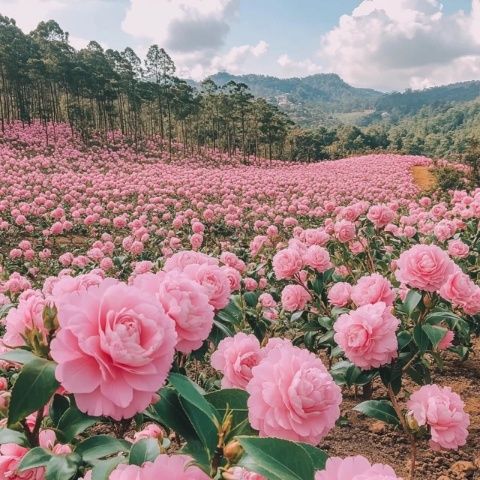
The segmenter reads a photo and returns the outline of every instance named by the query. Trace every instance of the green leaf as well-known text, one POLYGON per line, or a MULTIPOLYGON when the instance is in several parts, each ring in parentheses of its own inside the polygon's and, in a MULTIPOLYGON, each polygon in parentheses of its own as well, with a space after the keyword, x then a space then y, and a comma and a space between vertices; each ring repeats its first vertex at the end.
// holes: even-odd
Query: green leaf
POLYGON ((0 359, 1 360, 14 363, 25 364, 30 362, 35 359, 39 358, 30 351, 28 350, 18 348, 1 354, 0 359))
POLYGON ((236 435, 252 435, 256 432, 250 427, 248 420, 248 408, 247 403, 249 395, 246 391, 238 389, 223 389, 207 394, 205 397, 209 403, 213 405, 218 412, 221 418, 223 419, 228 409, 232 414, 232 428, 226 439, 227 442, 232 437, 236 435))
POLYGON ((53 456, 48 463, 46 468, 45 480, 70 480, 76 473, 78 469, 79 464, 81 460, 76 454, 71 454, 69 455, 53 456))
POLYGON ((248 307, 255 308, 257 305, 258 301, 259 293, 252 292, 248 292, 244 294, 244 298, 245 302, 248 307))
POLYGON ((109 480, 110 475, 115 468, 121 463, 125 461, 124 457, 118 456, 120 457, 116 457, 110 458, 105 460, 95 461, 92 471, 92 480, 109 480))
POLYGON ((292 322, 298 321, 302 316, 304 312, 303 310, 302 310, 294 312, 291 316, 290 319, 291 323, 292 322))
POLYGON ((41 358, 37 358, 24 365, 13 387, 11 397, 8 415, 8 426, 13 425, 27 416, 45 405, 50 399, 59 386, 59 384, 55 377, 56 363, 41 358))
POLYGON ((312 459, 309 452, 300 444, 276 438, 264 438, 240 436, 238 440, 245 451, 238 464, 246 469, 264 476, 269 480, 313 480, 314 474, 314 467, 312 459))
POLYGON ((49 410, 49 415, 55 427, 57 426, 60 419, 65 412, 70 406, 69 398, 63 395, 55 394, 49 410))
POLYGON ((422 295, 417 291, 413 289, 411 289, 408 293, 404 302, 404 304, 405 310, 410 318, 412 314, 422 299, 422 295))
POLYGON ((141 440, 137 442, 131 447, 129 457, 129 464, 134 465, 142 466, 146 462, 151 461, 153 462, 157 457, 161 453, 159 444, 157 440, 152 438, 147 438, 141 440))
POLYGON ((78 444, 74 452, 81 456, 84 461, 90 463, 95 460, 120 452, 129 452, 131 445, 129 442, 106 435, 99 435, 92 437, 90 437, 78 444))
POLYGON ((300 445, 309 455, 314 467, 314 471, 324 470, 325 468, 326 462, 328 458, 328 454, 324 451, 318 448, 308 444, 301 443, 300 445))
POLYGON ((28 470, 29 469, 47 465, 52 457, 52 453, 44 448, 39 447, 35 447, 27 452, 19 464, 18 469, 20 471, 28 470))
POLYGON ((426 334, 434 348, 436 348, 441 341, 445 336, 448 330, 444 328, 428 324, 424 324, 422 327, 423 332, 426 334))
POLYGON ((413 337, 416 344, 418 348, 420 353, 424 353, 431 348, 431 343, 429 338, 425 332, 422 327, 422 325, 418 325, 414 327, 413 333, 413 337))
POLYGON ((353 408, 354 410, 364 414, 369 417, 374 418, 393 425, 399 425, 399 419, 390 401, 384 400, 370 400, 361 403, 353 408))
POLYGON ((181 397, 201 411, 215 423, 219 418, 218 412, 210 405, 203 395, 203 393, 198 385, 197 385, 187 377, 173 372, 169 377, 169 381, 174 387, 180 396, 181 397))
POLYGON ((14 443, 25 447, 28 446, 28 441, 26 437, 23 433, 13 430, 6 428, 2 428, 0 431, 0 444, 14 443))
POLYGON ((199 439, 189 420, 182 408, 176 391, 169 387, 165 387, 159 392, 160 400, 155 404, 150 406, 144 413, 144 415, 156 421, 166 427, 176 432, 188 442, 199 439))
POLYGON ((71 406, 63 414, 58 422, 57 429, 61 431, 64 438, 63 440, 65 443, 69 443, 78 435, 97 422, 97 419, 89 416, 83 413, 75 406, 71 406))
POLYGON ((402 350, 412 342, 412 338, 411 334, 407 331, 403 331, 399 332, 397 336, 398 346, 399 350, 402 350))

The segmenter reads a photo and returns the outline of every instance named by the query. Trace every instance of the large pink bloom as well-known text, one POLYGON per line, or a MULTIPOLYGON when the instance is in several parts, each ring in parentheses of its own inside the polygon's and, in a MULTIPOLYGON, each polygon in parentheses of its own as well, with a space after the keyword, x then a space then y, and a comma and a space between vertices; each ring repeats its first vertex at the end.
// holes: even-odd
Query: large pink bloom
POLYGON ((376 368, 389 363, 397 356, 398 345, 396 335, 396 330, 401 322, 390 313, 390 308, 382 302, 374 304, 369 304, 362 306, 348 314, 341 315, 334 324, 335 333, 334 337, 335 341, 342 349, 349 360, 357 366, 363 369, 376 368))
POLYGON ((199 284, 204 287, 205 291, 208 296, 210 303, 216 310, 222 309, 228 305, 231 292, 230 287, 230 281, 224 270, 216 265, 206 264, 205 263, 200 265, 189 265, 185 267, 183 271, 186 275, 199 284))
POLYGON ((178 339, 176 349, 187 354, 199 348, 208 336, 213 326, 214 310, 209 302, 209 298, 203 286, 194 281, 186 275, 177 271, 172 271, 167 273, 161 272, 157 274, 148 273, 137 276, 134 280, 133 285, 154 295, 163 307, 165 311, 175 323, 175 327, 178 339))
POLYGON ((480 303, 479 298, 480 292, 480 288, 476 286, 469 276, 462 272, 460 268, 455 268, 455 271, 448 277, 446 281, 439 290, 439 294, 445 299, 454 305, 463 309, 466 313, 474 315, 480 312, 480 303))
POLYGON ((332 263, 330 261, 330 257, 329 252, 325 248, 318 245, 311 245, 306 251, 303 256, 303 258, 305 265, 309 266, 319 272, 323 272, 327 270, 332 267, 332 263))
POLYGON ((297 250, 293 248, 289 248, 278 251, 273 258, 272 262, 273 268, 276 277, 278 280, 291 278, 301 270, 303 266, 303 262, 301 253, 297 250))
POLYGON ((259 364, 263 356, 258 339, 252 334, 248 335, 244 333, 240 332, 233 337, 229 337, 222 340, 219 344, 217 350, 211 355, 211 364, 213 368, 222 372, 224 376, 222 380, 222 388, 236 388, 245 389, 252 376, 252 368, 259 364))
POLYGON ((45 477, 45 470, 43 467, 30 469, 22 472, 18 472, 18 467, 22 459, 28 451, 28 449, 16 444, 11 443, 9 444, 4 444, 0 446, 0 479, 17 480, 43 480, 45 477))
POLYGON ((3 343, 9 347, 19 347, 25 345, 24 335, 28 337, 29 332, 35 331, 40 334, 41 340, 46 341, 47 332, 44 325, 42 313, 46 303, 44 297, 40 292, 32 290, 21 295, 18 307, 10 309, 5 320, 6 327, 6 331, 3 338, 3 343))
POLYGON ((371 464, 364 456, 354 456, 345 458, 333 457, 328 459, 325 470, 315 473, 315 480, 402 480, 395 473, 393 469, 389 466, 381 464, 371 464))
POLYGON ((180 251, 171 256, 166 262, 164 267, 164 271, 178 270, 183 271, 186 266, 191 265, 200 265, 204 264, 213 265, 218 265, 218 260, 205 254, 193 251, 180 251))
POLYGON ((299 285, 286 285, 282 291, 281 295, 281 299, 282 307, 287 311, 291 312, 301 310, 305 308, 307 302, 311 301, 311 295, 303 286, 299 285))
POLYGON ((312 353, 296 347, 285 341, 277 343, 268 350, 267 355, 252 371, 253 377, 247 386, 247 390, 250 395, 248 402, 250 424, 264 437, 275 437, 304 442, 314 445, 318 444, 334 426, 340 415, 339 406, 342 400, 341 390, 334 382, 321 361, 312 353))
POLYGON ((455 264, 444 250, 435 245, 423 245, 417 244, 401 254, 397 262, 397 269, 395 273, 398 281, 411 287, 430 292, 438 290, 446 281, 449 275, 454 272, 455 264))
POLYGON ((153 296, 136 288, 107 279, 97 287, 92 287, 83 292, 70 294, 61 304, 59 310, 60 329, 51 345, 51 357, 57 362, 56 377, 66 390, 74 394, 80 410, 94 416, 110 416, 117 420, 131 417, 146 408, 159 388, 164 384, 173 360, 176 337, 174 324, 153 296))
POLYGON ((459 395, 453 392, 450 387, 441 387, 434 384, 423 386, 412 395, 407 403, 407 407, 417 422, 421 426, 429 426, 431 435, 430 445, 434 450, 445 449, 452 449, 456 450, 461 446, 465 445, 468 434, 468 427, 470 423, 469 416, 464 410, 464 404, 459 395))
POLYGON ((394 294, 391 283, 384 277, 377 273, 362 277, 358 280, 357 284, 352 287, 351 297, 352 301, 358 306, 360 306, 371 303, 383 302, 388 306, 392 305, 394 300, 394 294))
POLYGON ((351 299, 351 295, 352 287, 349 283, 345 282, 338 282, 331 287, 328 292, 328 299, 331 304, 338 307, 342 307, 348 304, 351 299))
POLYGON ((154 462, 146 462, 142 467, 131 465, 120 464, 111 474, 108 480, 151 480, 155 479, 188 480, 210 480, 210 477, 199 468, 193 465, 188 465, 194 460, 190 457, 185 455, 173 455, 161 454, 156 458, 154 462))

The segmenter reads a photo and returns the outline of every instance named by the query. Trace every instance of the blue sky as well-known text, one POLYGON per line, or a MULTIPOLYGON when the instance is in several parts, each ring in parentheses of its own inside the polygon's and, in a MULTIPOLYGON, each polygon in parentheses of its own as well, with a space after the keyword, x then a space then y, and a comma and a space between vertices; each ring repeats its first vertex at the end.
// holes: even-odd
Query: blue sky
POLYGON ((411 87, 422 88, 443 83, 480 78, 480 0, 0 0, 0 13, 14 17, 22 29, 29 31, 41 20, 53 18, 70 33, 72 45, 80 49, 91 39, 97 40, 106 48, 122 49, 131 45, 140 55, 144 55, 149 45, 155 42, 166 48, 174 59, 182 76, 200 79, 216 71, 227 70, 233 73, 259 73, 285 77, 334 72, 353 85, 388 90, 400 90, 411 87))

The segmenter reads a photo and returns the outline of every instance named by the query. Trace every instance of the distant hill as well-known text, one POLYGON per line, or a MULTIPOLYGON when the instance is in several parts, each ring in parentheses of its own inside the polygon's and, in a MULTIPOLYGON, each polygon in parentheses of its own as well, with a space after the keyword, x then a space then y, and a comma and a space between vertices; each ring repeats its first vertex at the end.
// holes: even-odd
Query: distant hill
POLYGON ((408 90, 401 92, 383 93, 372 89, 352 87, 335 74, 318 74, 300 78, 295 77, 284 79, 269 76, 252 74, 244 75, 233 75, 224 71, 208 77, 221 87, 231 81, 248 85, 253 94, 264 98, 285 110, 295 122, 304 127, 331 126, 342 124, 350 124, 363 126, 386 122, 396 123, 407 117, 414 116, 425 107, 434 108, 472 101, 480 97, 480 81, 463 82, 420 90, 408 90))
POLYGON ((247 84, 253 94, 264 98, 276 104, 289 114, 293 120, 304 126, 313 126, 323 123, 338 123, 337 114, 349 114, 353 112, 370 112, 374 110, 375 103, 383 94, 372 89, 356 88, 346 83, 337 74, 318 74, 300 78, 291 78, 283 79, 270 76, 250 74, 246 75, 233 75, 226 72, 220 72, 210 77, 216 84, 222 86, 231 81, 247 84))

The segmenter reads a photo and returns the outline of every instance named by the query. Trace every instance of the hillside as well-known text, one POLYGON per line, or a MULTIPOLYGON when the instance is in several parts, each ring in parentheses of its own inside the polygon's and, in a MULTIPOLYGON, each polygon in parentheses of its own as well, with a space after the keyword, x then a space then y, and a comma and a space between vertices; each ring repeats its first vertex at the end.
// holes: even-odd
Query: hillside
POLYGON ((313 126, 326 123, 330 124, 339 123, 339 116, 343 114, 350 114, 354 112, 369 112, 373 110, 376 102, 383 94, 372 89, 356 88, 346 83, 336 74, 318 74, 300 78, 291 78, 283 79, 270 76, 249 74, 250 75, 233 75, 226 72, 221 72, 210 77, 217 85, 222 86, 231 81, 246 84, 255 96, 262 97, 277 105, 290 115, 293 120, 303 126, 313 126))

